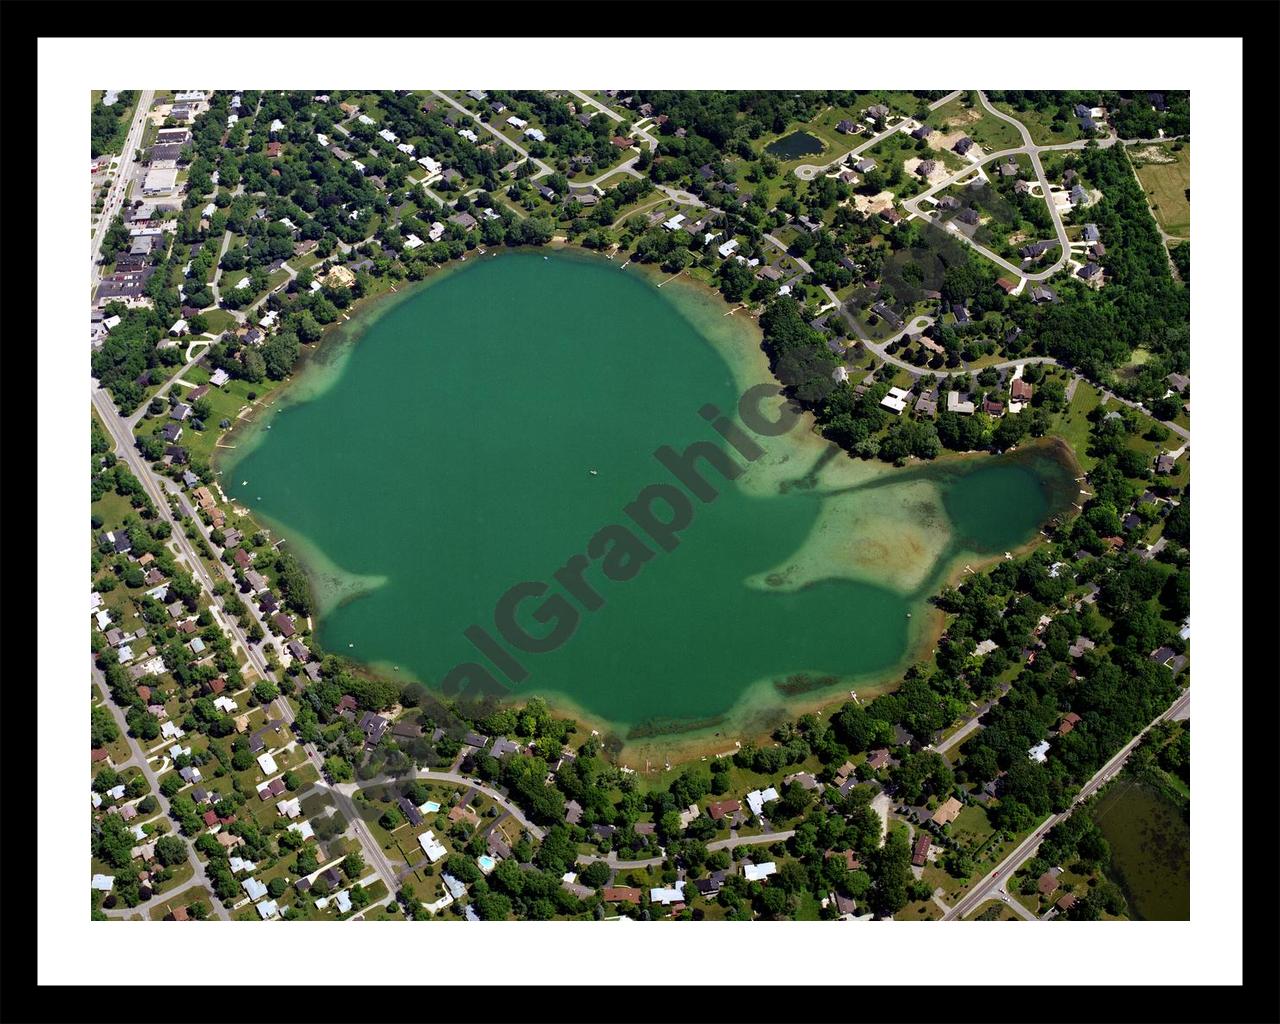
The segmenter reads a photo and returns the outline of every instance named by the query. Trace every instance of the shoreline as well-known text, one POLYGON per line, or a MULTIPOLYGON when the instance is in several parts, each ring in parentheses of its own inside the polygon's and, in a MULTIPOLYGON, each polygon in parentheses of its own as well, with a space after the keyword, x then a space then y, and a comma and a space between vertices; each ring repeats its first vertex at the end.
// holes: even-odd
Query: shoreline
MULTIPOLYGON (((968 567, 978 571, 1002 559, 1000 553, 978 558, 972 552, 956 551, 932 569, 919 589, 930 590, 922 599, 927 613, 912 627, 902 658, 892 666, 786 695, 769 678, 748 684, 724 712, 681 729, 631 737, 626 732, 650 723, 621 724, 587 711, 564 694, 537 690, 556 715, 577 719, 583 738, 594 731, 617 750, 616 760, 640 772, 645 760, 678 766, 695 758, 734 752, 735 744, 767 740, 777 725, 808 713, 834 708, 848 700, 851 689, 864 701, 896 689, 906 668, 931 654, 945 625, 945 615, 926 598, 963 578, 968 567)), ((233 455, 220 455, 211 462, 216 476, 229 471, 263 439, 263 426, 281 410, 322 394, 341 377, 345 361, 369 326, 421 288, 438 282, 466 266, 456 261, 392 293, 389 289, 360 299, 345 311, 349 318, 329 326, 313 347, 307 348, 295 369, 261 405, 263 414, 250 423, 233 455)), ((693 277, 664 275, 656 266, 637 264, 645 280, 685 284, 680 290, 716 320, 698 324, 678 302, 671 305, 727 362, 738 386, 764 380, 773 381, 757 320, 748 313, 749 325, 723 323, 744 306, 730 308, 719 292, 693 277)), ((339 605, 321 599, 329 588, 317 586, 319 568, 307 551, 314 548, 304 537, 271 526, 270 531, 293 541, 319 604, 312 643, 321 618, 339 605)), ((337 657, 349 671, 405 683, 418 680, 415 674, 334 651, 324 655, 337 657)), ((601 253, 562 243, 550 246, 490 249, 476 261, 505 252, 546 249, 586 262, 614 262, 601 253)), ((912 458, 907 470, 991 456, 989 452, 949 452, 927 462, 912 458)), ((801 445, 811 442, 816 454, 831 444, 817 433, 813 415, 805 413, 805 429, 793 431, 801 445)), ((1050 437, 1019 447, 1041 447, 1056 441, 1079 469, 1069 444, 1050 437)), ((875 463, 870 476, 896 477, 904 470, 875 463)), ((1021 554, 1042 541, 1041 526, 1019 550, 1021 554)), ((535 693, 510 699, 517 707, 535 693)), ((261 525, 253 509, 245 507, 250 519, 261 525)), ((678 722, 652 724, 678 726, 678 722)))

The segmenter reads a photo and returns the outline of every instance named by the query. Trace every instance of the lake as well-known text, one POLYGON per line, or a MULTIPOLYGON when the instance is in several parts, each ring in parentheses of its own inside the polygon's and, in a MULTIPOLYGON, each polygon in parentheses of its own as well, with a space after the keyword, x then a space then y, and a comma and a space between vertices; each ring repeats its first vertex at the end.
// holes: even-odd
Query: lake
MULTIPOLYGON (((363 315, 322 351, 223 469, 223 489, 289 539, 317 585, 319 643, 399 677, 439 686, 459 664, 475 663, 517 698, 537 692, 632 741, 758 729, 852 685, 883 683, 904 666, 938 621, 925 600, 968 557, 998 555, 1033 538, 1041 522, 1068 507, 1078 485, 1062 452, 1038 447, 1003 457, 955 458, 901 469, 851 459, 802 425, 779 437, 747 436, 763 450, 732 483, 703 460, 694 467, 715 491, 706 501, 688 496, 688 522, 665 549, 623 510, 650 484, 682 491, 654 450, 710 441, 730 450, 699 412, 708 402, 732 415, 745 388, 771 379, 754 324, 699 285, 677 281, 660 289, 637 267, 561 251, 480 257, 363 315), (526 582, 531 588, 510 619, 533 638, 572 626, 570 637, 551 651, 483 650, 463 633, 477 625, 496 643, 495 608, 504 592, 526 582), (586 570, 554 576, 577 555, 586 570), (607 526, 610 554, 590 543, 607 526)), ((651 500, 644 508, 665 522, 668 506, 651 500)))
POLYGON ((803 156, 813 154, 820 154, 824 149, 824 145, 821 139, 811 134, 801 131, 797 131, 776 140, 766 147, 766 152, 774 156, 787 160, 796 159, 803 156))

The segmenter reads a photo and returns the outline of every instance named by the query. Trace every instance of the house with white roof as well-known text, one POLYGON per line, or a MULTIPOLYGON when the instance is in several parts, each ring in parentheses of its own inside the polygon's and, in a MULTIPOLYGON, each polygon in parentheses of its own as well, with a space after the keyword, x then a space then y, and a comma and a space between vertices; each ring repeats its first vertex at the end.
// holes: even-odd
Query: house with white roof
POLYGON ((684 214, 677 213, 669 219, 663 223, 664 228, 670 231, 674 231, 680 228, 686 218, 684 214))
POLYGON ((416 234, 410 233, 403 239, 404 249, 413 250, 425 244, 416 234))
POLYGON ((1046 755, 1050 748, 1050 744, 1048 740, 1043 740, 1028 750, 1028 755, 1030 760, 1043 764, 1046 760, 1046 755))
POLYGON ((683 889, 686 884, 683 879, 668 887, 651 887, 650 892, 650 902, 666 906, 676 902, 680 902, 684 900, 683 889))
POLYGON ((349 891, 344 889, 340 891, 335 895, 334 900, 337 905, 339 913, 346 913, 352 909, 352 903, 349 891))
POLYGON ((112 890, 114 883, 114 876, 99 874, 93 874, 91 881, 91 887, 97 890, 106 892, 112 890))
POLYGON ((752 814, 759 817, 762 813, 764 805, 779 798, 779 793, 771 786, 764 790, 755 790, 747 794, 746 800, 752 814))
POLYGON ((418 158, 416 162, 428 172, 428 175, 434 175, 439 173, 442 165, 436 160, 428 155, 418 158))
POLYGON ((234 875, 244 871, 252 871, 256 869, 256 864, 252 861, 236 856, 229 857, 229 866, 234 875))
POLYGON ((364 114, 360 114, 357 118, 357 121, 362 124, 369 125, 374 125, 376 122, 371 118, 364 114))
POLYGON ((257 905, 256 908, 262 920, 269 920, 279 916, 279 909, 276 900, 269 900, 257 905))
POLYGON ((763 880, 776 873, 777 870, 775 862, 767 862, 759 865, 751 864, 743 864, 743 871, 744 877, 749 881, 763 880))
POLYGON ((739 247, 739 243, 737 239, 731 239, 719 246, 717 251, 722 258, 726 258, 732 254, 739 247))
POLYGON ((393 144, 398 142, 398 136, 388 129, 384 128, 378 132, 378 136, 387 142, 393 144))
POLYGON ((241 883, 242 887, 249 897, 251 901, 255 901, 266 895, 268 891, 267 887, 254 877, 245 878, 241 883))
POLYGON ((901 414, 906 407, 906 403, 911 394, 909 390, 897 387, 890 387, 889 391, 881 400, 880 405, 891 410, 896 414, 901 414))
POLYGON ((415 153, 415 147, 411 144, 405 143, 401 143, 396 146, 398 151, 411 156, 415 153))
POLYGON ((468 128, 465 128, 458 130, 457 134, 461 137, 472 143, 478 142, 478 136, 473 131, 468 128))
POLYGON ((297 833, 302 839, 307 840, 315 838, 315 834, 310 821, 304 821, 300 823, 292 823, 287 826, 289 830, 297 833))
POLYGON ((267 775, 273 775, 278 771, 278 767, 270 752, 265 752, 256 759, 263 773, 267 775))
POLYGON ((419 845, 433 864, 446 855, 447 851, 445 847, 435 839, 433 831, 429 830, 418 836, 419 845))
POLYGON ((291 819, 299 817, 301 813, 300 802, 300 798, 294 797, 289 799, 277 802, 278 814, 285 816, 291 819))
POLYGON ((538 142, 545 142, 545 135, 539 128, 527 128, 524 132, 525 137, 538 142))

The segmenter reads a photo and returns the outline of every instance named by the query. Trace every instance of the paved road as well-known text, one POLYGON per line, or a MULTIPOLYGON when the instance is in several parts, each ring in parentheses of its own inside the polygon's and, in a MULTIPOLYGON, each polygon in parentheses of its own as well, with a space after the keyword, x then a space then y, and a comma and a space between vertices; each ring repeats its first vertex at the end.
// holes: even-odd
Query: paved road
MULTIPOLYGON (((170 814, 170 800, 161 792, 158 776, 151 767, 146 753, 136 739, 130 734, 124 714, 111 698, 110 690, 102 673, 96 665, 92 665, 92 674, 104 697, 103 704, 110 712, 128 743, 131 755, 128 761, 115 765, 116 771, 135 764, 140 769, 159 805, 161 813, 167 818, 170 814)), ((203 885, 204 870, 190 840, 175 831, 186 843, 188 860, 194 871, 192 879, 181 886, 158 894, 151 899, 132 908, 120 907, 104 911, 109 916, 126 916, 136 913, 146 914, 154 907, 169 900, 192 885, 203 885)), ((229 915, 218 899, 211 900, 213 912, 222 919, 229 920, 229 915)))
POLYGON ((96 285, 100 269, 98 265, 101 255, 101 247, 106 234, 125 200, 136 161, 135 156, 140 147, 145 125, 154 97, 154 90, 146 90, 141 92, 133 121, 125 140, 117 170, 92 236, 91 251, 91 283, 96 285))
POLYGON ((398 776, 381 775, 359 783, 341 783, 335 788, 350 798, 357 790, 404 781, 413 778, 429 781, 444 781, 473 788, 490 799, 519 822, 523 828, 540 840, 546 835, 543 829, 529 821, 521 809, 507 797, 480 780, 457 772, 432 769, 420 769, 398 776))
POLYGON ((1067 810, 1049 817, 1005 858, 991 874, 957 901, 942 919, 947 920, 961 919, 1006 887, 1009 880, 1022 864, 1033 856, 1047 833, 1071 815, 1079 804, 1085 801, 1117 774, 1149 729, 1160 722, 1176 718, 1189 705, 1190 691, 1186 689, 1162 714, 1158 716, 1114 755, 1081 789, 1067 810))
MULTIPOLYGON (((751 836, 735 836, 707 843, 707 851, 732 850, 740 846, 759 845, 768 845, 776 842, 785 841, 794 835, 794 829, 751 836)), ((667 859, 663 856, 637 860, 617 860, 617 851, 610 851, 607 855, 583 854, 576 857, 576 863, 584 865, 599 861, 605 862, 612 868, 620 870, 639 869, 661 865, 667 859)))
POLYGON ((434 94, 448 103, 473 120, 502 143, 511 148, 536 165, 539 170, 527 180, 534 180, 552 172, 552 168, 544 162, 532 155, 520 145, 509 139, 499 131, 480 119, 479 115, 472 112, 449 96, 437 90, 432 90, 434 94))

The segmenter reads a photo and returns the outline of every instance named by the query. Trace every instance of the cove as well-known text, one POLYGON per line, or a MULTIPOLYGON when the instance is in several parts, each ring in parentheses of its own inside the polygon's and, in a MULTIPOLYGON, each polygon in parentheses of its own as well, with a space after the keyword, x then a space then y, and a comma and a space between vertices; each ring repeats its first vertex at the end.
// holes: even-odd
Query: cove
MULTIPOLYGON (((626 522, 622 511, 646 485, 673 480, 652 453, 708 440, 730 450, 698 412, 708 402, 732 414, 744 389, 770 380, 756 326, 699 286, 677 282, 659 289, 637 268, 558 250, 484 257, 418 288, 349 334, 341 357, 303 371, 315 379, 280 405, 223 470, 223 488, 297 546, 318 590, 317 639, 325 650, 350 656, 395 676, 437 686, 455 664, 482 658, 463 632, 475 623, 492 629, 495 601, 523 580, 554 583, 553 573, 603 526, 626 522)), ((614 582, 588 571, 603 606, 581 613, 574 635, 556 652, 520 655, 529 677, 510 689, 515 698, 540 693, 627 738, 735 727, 767 708, 782 714, 800 699, 891 676, 915 653, 930 617, 926 599, 964 557, 997 555, 1030 540, 1048 517, 1067 508, 1076 488, 1068 462, 1038 448, 999 458, 964 458, 902 469, 852 460, 801 426, 778 438, 756 438, 766 453, 731 484, 704 464, 702 474, 720 492, 713 502, 698 502, 675 551, 657 551, 632 580, 614 582)))

